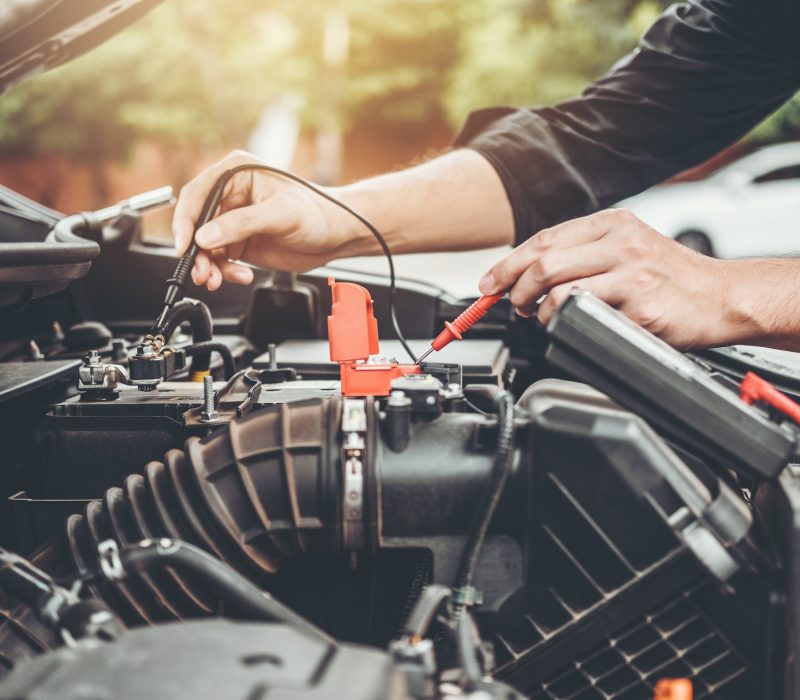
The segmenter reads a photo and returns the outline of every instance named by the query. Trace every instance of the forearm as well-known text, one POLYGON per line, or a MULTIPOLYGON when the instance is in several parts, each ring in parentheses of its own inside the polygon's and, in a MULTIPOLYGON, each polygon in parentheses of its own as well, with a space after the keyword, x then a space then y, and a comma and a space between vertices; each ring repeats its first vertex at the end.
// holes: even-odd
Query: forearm
MULTIPOLYGON (((504 187, 496 171, 484 157, 471 150, 457 150, 418 166, 335 189, 331 192, 362 213, 381 231, 393 253, 404 253, 475 249, 512 244, 514 227, 510 204, 504 187)), ((337 251, 337 257, 380 254, 381 250, 372 236, 363 226, 356 224, 347 232, 347 241, 337 251)))
POLYGON ((738 344, 752 344, 800 352, 800 259, 748 259, 746 260, 719 261, 726 271, 724 295, 725 300, 723 320, 720 329, 718 345, 738 344))

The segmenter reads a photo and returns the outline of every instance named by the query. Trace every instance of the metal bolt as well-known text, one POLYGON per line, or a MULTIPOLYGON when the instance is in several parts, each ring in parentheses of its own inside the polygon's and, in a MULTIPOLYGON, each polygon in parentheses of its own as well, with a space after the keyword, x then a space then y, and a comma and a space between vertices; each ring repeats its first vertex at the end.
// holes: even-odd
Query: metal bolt
POLYGON ((121 362, 127 357, 127 342, 123 339, 112 339, 112 362, 121 362))
POLYGON ((410 406, 412 402, 410 398, 406 396, 405 392, 398 390, 392 390, 389 397, 388 401, 388 405, 394 407, 401 407, 410 406))
POLYGON ((57 344, 63 342, 65 336, 61 325, 58 321, 54 321, 52 325, 52 341, 57 344))
POLYGON ((201 421, 214 421, 217 417, 214 405, 214 399, 213 378, 210 374, 203 377, 203 395, 204 407, 201 413, 201 421))
POLYGON ((45 357, 40 348, 38 344, 35 340, 31 339, 28 344, 27 351, 28 357, 30 360, 37 361, 45 359, 45 357))
POLYGON ((278 370, 277 359, 277 348, 275 343, 268 344, 269 362, 269 370, 278 370))

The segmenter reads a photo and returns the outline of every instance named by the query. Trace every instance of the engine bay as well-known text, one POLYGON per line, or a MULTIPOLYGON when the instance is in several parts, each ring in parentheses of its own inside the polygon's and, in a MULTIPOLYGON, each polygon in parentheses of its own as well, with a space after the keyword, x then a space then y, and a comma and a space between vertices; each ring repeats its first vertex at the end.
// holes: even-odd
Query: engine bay
POLYGON ((587 293, 573 293, 546 329, 516 315, 501 299, 464 338, 422 363, 408 363, 390 320, 390 299, 415 355, 468 303, 425 283, 398 279, 395 291, 383 277, 330 268, 299 276, 257 270, 255 284, 175 302, 155 337, 150 330, 175 262, 171 250, 141 242, 141 211, 168 196, 162 192, 101 212, 59 217, 5 190, 1 215, 18 227, 19 242, 0 243, 2 471, 0 597, 0 698, 301 698, 530 698, 536 700, 649 700, 677 679, 691 681, 695 699, 795 698, 800 687, 796 634, 799 616, 797 428, 775 396, 800 397, 800 374, 787 353, 781 362, 754 349, 726 348, 684 356, 587 293), (746 391, 742 379, 752 371, 765 381, 746 391))

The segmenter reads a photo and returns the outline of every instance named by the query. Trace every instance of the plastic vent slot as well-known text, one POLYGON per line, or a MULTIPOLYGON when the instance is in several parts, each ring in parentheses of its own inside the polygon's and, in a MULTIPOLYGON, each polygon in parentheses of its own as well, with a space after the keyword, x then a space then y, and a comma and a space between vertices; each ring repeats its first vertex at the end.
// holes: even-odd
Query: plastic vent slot
POLYGON ((692 677, 696 700, 725 700, 738 696, 735 680, 747 671, 744 663, 694 599, 694 593, 689 593, 657 608, 577 661, 572 668, 549 677, 532 692, 532 700, 645 700, 652 698, 656 682, 663 677, 692 677))

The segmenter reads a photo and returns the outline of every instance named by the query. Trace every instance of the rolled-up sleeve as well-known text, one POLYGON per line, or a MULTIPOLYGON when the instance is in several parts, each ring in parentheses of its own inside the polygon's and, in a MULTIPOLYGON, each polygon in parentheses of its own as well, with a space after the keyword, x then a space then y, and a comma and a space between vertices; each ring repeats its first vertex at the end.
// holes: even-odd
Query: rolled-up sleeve
POLYGON ((755 3, 738 0, 699 0, 670 7, 645 34, 636 49, 577 97, 549 108, 493 108, 472 113, 457 136, 455 146, 477 150, 493 164, 503 182, 513 209, 517 243, 545 227, 607 207, 710 157, 736 140, 791 97, 800 86, 800 20, 793 0, 763 0, 755 3))

